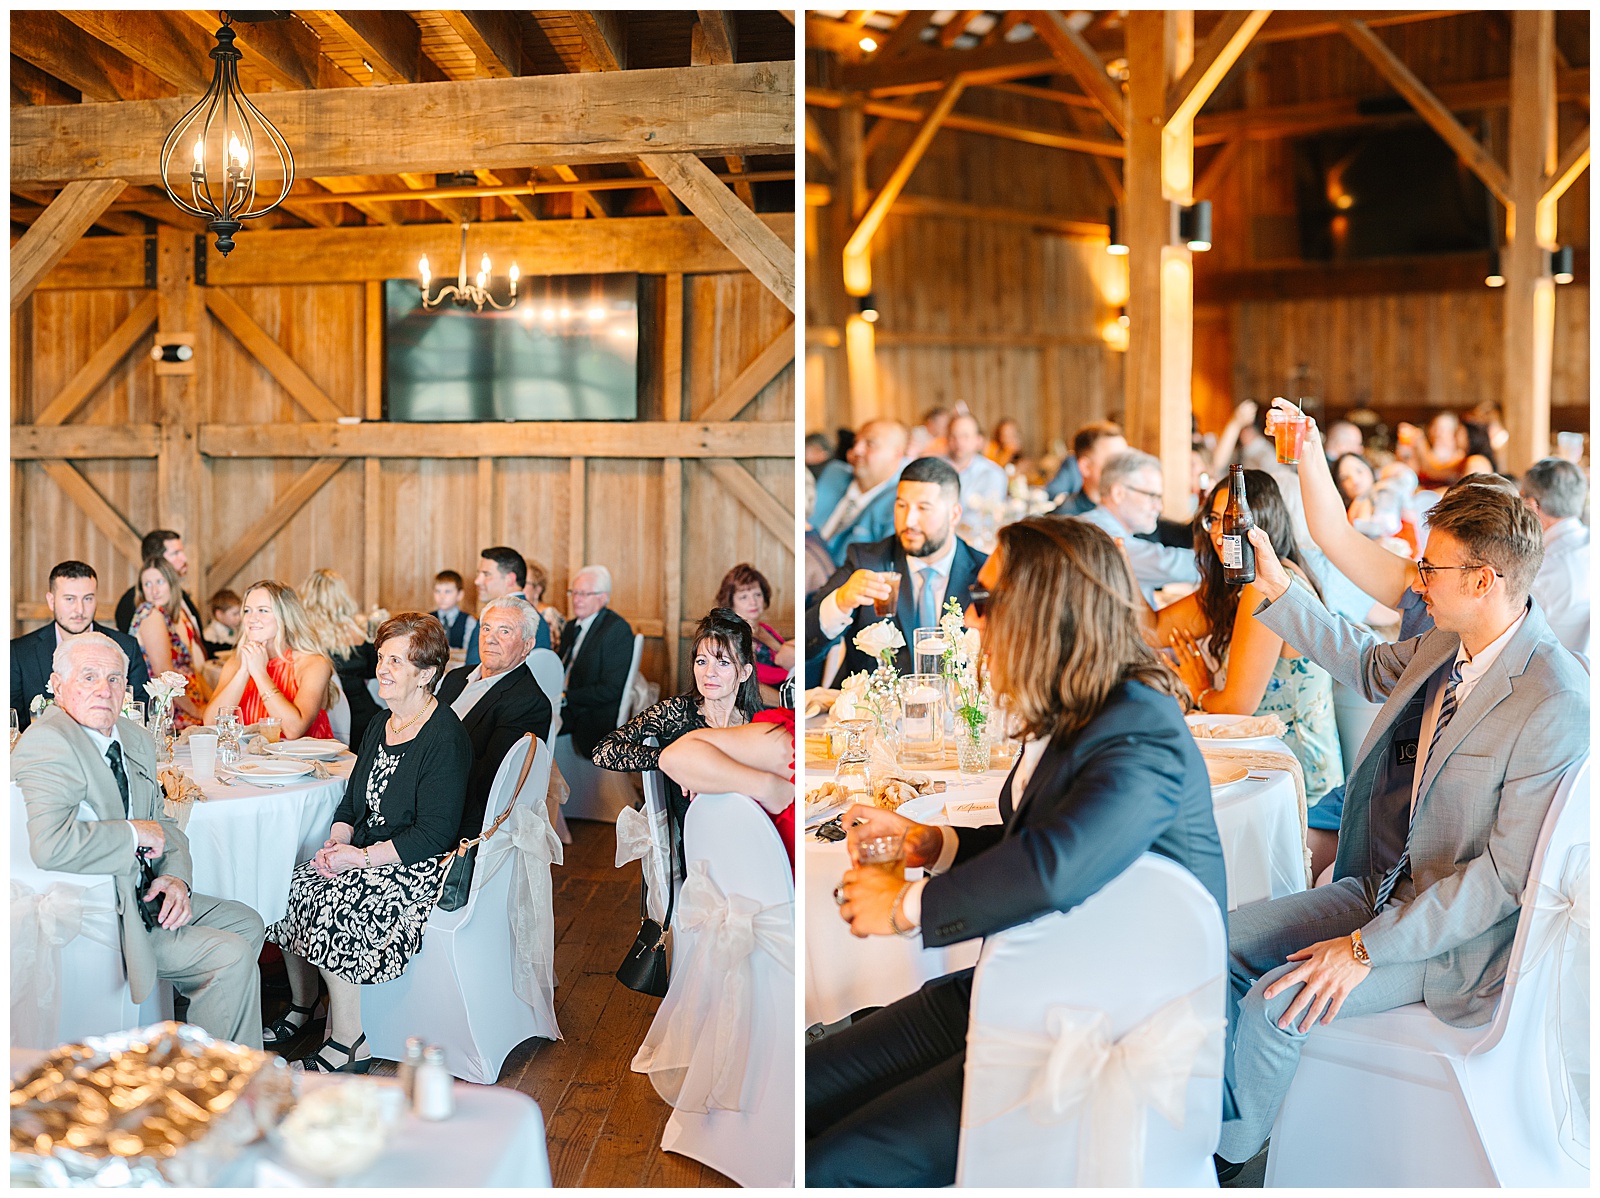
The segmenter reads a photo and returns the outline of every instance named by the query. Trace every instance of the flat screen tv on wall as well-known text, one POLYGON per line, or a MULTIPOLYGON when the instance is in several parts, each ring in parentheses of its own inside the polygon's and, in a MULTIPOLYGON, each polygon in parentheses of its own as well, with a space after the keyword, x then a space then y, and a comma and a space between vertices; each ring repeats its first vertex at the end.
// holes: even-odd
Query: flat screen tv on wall
MULTIPOLYGON (((460 308, 449 302, 425 309, 417 282, 389 279, 385 285, 385 415, 399 422, 633 420, 638 416, 637 354, 639 338, 638 277, 635 273, 522 278, 515 306, 505 310, 460 308)), ((505 281, 494 281, 490 288, 499 299, 508 293, 505 281)))

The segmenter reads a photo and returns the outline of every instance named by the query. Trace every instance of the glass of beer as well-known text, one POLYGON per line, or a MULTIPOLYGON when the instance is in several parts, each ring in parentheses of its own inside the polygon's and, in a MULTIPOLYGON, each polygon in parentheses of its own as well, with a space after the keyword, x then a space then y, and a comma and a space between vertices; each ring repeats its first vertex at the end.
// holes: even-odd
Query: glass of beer
POLYGON ((266 738, 269 743, 278 743, 282 734, 282 725, 280 719, 268 716, 258 721, 258 728, 261 734, 266 738))
POLYGON ((904 875, 904 838, 899 835, 886 835, 863 840, 854 847, 857 868, 874 868, 902 879, 904 875))
POLYGON ((1275 438, 1276 458, 1279 464, 1299 464, 1306 428, 1306 418, 1303 412, 1297 410, 1292 414, 1281 409, 1273 408, 1267 415, 1267 432, 1275 438))
POLYGON ((873 603, 875 615, 879 617, 892 616, 897 610, 900 583, 901 577, 897 571, 878 572, 878 579, 889 586, 889 596, 885 599, 874 599, 873 603))

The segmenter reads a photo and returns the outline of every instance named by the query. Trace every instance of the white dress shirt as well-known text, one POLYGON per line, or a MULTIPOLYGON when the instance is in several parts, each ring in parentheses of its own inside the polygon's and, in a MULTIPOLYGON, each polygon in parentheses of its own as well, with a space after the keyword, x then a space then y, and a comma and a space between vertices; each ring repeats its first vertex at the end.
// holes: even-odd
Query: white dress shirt
POLYGON ((571 670, 579 655, 588 631, 605 607, 602 607, 590 615, 576 622, 577 636, 571 653, 568 657, 564 675, 564 679, 569 679, 571 670))
MULTIPOLYGON (((940 552, 932 559, 908 558, 910 577, 901 579, 901 588, 910 588, 907 593, 914 614, 918 609, 923 571, 930 568, 934 571, 935 595, 941 609, 947 592, 957 539, 953 532, 940 552)), ((819 628, 823 636, 830 640, 837 637, 848 628, 853 618, 853 611, 842 611, 836 600, 837 590, 826 595, 819 604, 818 613, 819 628)))
POLYGON ((507 672, 503 671, 486 678, 482 676, 482 665, 473 668, 462 691, 450 705, 458 719, 464 719, 477 703, 495 684, 503 679, 507 672))
POLYGON ((1530 589, 1558 640, 1570 651, 1587 655, 1590 647, 1590 531, 1575 517, 1558 521, 1543 531, 1545 552, 1542 565, 1530 589))
MULTIPOLYGON (((124 772, 128 775, 131 795, 132 774, 129 768, 126 747, 122 745, 119 728, 114 724, 112 734, 108 736, 93 728, 80 724, 79 726, 89 737, 109 769, 109 760, 107 756, 110 746, 114 743, 122 747, 124 772)), ((133 846, 136 852, 138 845, 138 834, 130 819, 128 823, 129 830, 133 837, 133 846)), ((57 633, 59 641, 60 630, 58 625, 57 633)))
MULTIPOLYGON (((1499 636, 1476 655, 1469 655, 1463 645, 1459 647, 1454 661, 1459 664, 1461 679, 1456 688, 1456 718, 1471 692, 1504 650, 1509 641, 1527 619, 1527 609, 1499 636)), ((1423 724, 1419 732, 1417 761, 1411 796, 1411 811, 1413 818, 1420 793, 1420 786, 1441 708, 1448 679, 1448 671, 1440 671, 1430 683, 1423 724)))

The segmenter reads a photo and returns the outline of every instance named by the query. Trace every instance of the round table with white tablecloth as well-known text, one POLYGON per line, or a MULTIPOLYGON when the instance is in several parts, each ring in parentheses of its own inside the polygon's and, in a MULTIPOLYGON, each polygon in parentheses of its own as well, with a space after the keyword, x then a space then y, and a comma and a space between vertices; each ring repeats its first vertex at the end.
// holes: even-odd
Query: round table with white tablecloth
MULTIPOLYGON (((194 869, 194 890, 204 894, 239 901, 253 908, 268 925, 285 915, 291 874, 295 866, 313 856, 326 839, 356 757, 347 752, 326 765, 334 776, 323 781, 310 776, 282 785, 252 785, 241 780, 229 785, 217 780, 200 784, 206 801, 194 803, 186 828, 194 869)), ((173 762, 193 777, 187 746, 179 746, 173 762)))
MULTIPOLYGON (((806 966, 806 1023, 833 1022, 865 1006, 885 1005, 915 990, 925 981, 975 964, 982 943, 978 939, 938 949, 922 949, 920 939, 888 937, 855 938, 840 918, 831 892, 849 863, 844 843, 819 841, 809 830, 805 838, 806 966)), ((1305 871, 1295 785, 1290 773, 1278 770, 1255 770, 1247 779, 1213 790, 1214 810, 1225 861, 1230 909, 1262 899, 1279 897, 1305 890, 1305 871)), ((976 826, 999 822, 998 799, 1007 774, 996 770, 964 779, 954 771, 927 771, 932 778, 947 780, 947 792, 913 801, 922 822, 976 826)), ((828 774, 828 764, 807 763, 812 784, 828 774)), ((1281 741, 1271 742, 1277 751, 1288 752, 1281 741)), ((811 817, 808 829, 821 821, 811 817)))

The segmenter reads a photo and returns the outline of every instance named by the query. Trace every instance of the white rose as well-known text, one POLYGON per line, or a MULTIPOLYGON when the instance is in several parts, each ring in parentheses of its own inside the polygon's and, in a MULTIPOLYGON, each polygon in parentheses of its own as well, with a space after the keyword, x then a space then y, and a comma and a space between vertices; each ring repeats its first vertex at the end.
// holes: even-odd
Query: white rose
POLYGON ((962 651, 969 660, 976 660, 981 650, 981 633, 975 629, 969 629, 964 632, 961 641, 962 651))
POLYGON ((175 693, 181 693, 187 689, 188 681, 184 675, 175 671, 165 671, 160 676, 160 680, 175 693))
POLYGON ((856 719, 857 707, 857 695, 848 691, 843 691, 835 702, 832 711, 835 723, 856 719))
POLYGON ((841 692, 859 694, 865 694, 870 681, 870 675, 863 670, 847 677, 840 685, 841 692))
POLYGON ((882 653, 905 646, 905 641, 899 629, 889 620, 884 620, 865 629, 854 637, 854 644, 858 649, 872 657, 878 658, 882 653))

